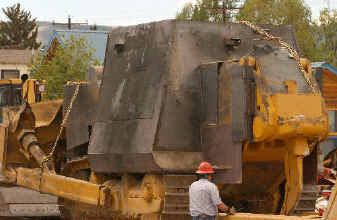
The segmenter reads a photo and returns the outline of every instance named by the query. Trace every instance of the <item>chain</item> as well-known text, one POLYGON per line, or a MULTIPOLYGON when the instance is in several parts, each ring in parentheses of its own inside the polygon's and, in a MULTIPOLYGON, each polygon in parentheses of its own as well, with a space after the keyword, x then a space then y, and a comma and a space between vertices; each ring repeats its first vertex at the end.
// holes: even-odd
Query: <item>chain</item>
POLYGON ((266 40, 275 41, 281 46, 286 48, 291 56, 296 60, 297 65, 298 69, 302 72, 307 83, 311 89, 314 93, 319 93, 319 91, 316 87, 312 81, 312 79, 311 72, 306 72, 301 63, 300 58, 296 50, 287 43, 279 38, 280 37, 276 37, 271 34, 267 32, 263 29, 247 21, 238 21, 237 23, 246 25, 261 35, 265 37, 266 40))
POLYGON ((51 160, 53 156, 56 149, 58 143, 60 139, 63 132, 64 128, 69 116, 72 109, 74 103, 78 95, 81 83, 82 82, 72 82, 68 84, 71 84, 76 85, 76 88, 74 93, 71 99, 71 101, 66 111, 66 113, 62 121, 60 129, 52 148, 51 152, 43 159, 42 164, 42 168, 44 164, 51 160))

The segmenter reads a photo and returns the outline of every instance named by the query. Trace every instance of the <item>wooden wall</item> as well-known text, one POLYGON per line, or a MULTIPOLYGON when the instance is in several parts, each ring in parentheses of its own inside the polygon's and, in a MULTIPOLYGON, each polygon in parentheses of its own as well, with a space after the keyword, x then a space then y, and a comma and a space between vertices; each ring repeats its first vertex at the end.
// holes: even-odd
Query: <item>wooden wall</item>
POLYGON ((332 73, 328 70, 324 69, 322 72, 322 80, 321 84, 322 88, 322 94, 325 99, 327 109, 337 109, 337 75, 336 75, 332 73))

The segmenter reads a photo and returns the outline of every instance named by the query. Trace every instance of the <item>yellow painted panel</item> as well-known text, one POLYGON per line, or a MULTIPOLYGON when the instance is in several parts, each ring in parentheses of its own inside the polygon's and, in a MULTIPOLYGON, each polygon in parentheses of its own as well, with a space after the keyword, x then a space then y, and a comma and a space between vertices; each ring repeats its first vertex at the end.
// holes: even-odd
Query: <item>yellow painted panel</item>
POLYGON ((299 116, 303 116, 311 118, 318 118, 322 116, 322 103, 323 101, 320 95, 310 94, 276 94, 273 96, 273 100, 279 116, 286 118, 290 117, 299 116))
POLYGON ((100 198, 100 185, 95 184, 80 180, 72 178, 62 176, 48 173, 42 173, 41 187, 40 188, 42 193, 47 193, 55 195, 75 201, 82 202, 84 203, 98 206, 100 198))
POLYGON ((35 103, 30 105, 31 109, 34 114, 36 122, 35 121, 35 125, 38 129, 38 127, 49 126, 55 118, 57 114, 60 110, 62 106, 63 102, 62 98, 58 100, 55 100, 43 102, 35 103))

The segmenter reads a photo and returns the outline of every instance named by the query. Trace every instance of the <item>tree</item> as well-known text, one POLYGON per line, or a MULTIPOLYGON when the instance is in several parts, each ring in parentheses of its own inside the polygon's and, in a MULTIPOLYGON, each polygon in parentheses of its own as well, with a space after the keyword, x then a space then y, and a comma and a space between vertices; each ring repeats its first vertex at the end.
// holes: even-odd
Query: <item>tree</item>
POLYGON ((241 1, 242 0, 229 0, 225 1, 221 0, 197 0, 196 4, 188 3, 176 14, 176 19, 181 20, 192 20, 201 21, 216 22, 231 21, 233 17, 233 11, 230 11, 226 10, 226 16, 224 20, 223 15, 223 8, 233 8, 237 6, 241 1), (218 10, 210 10, 211 8, 216 9, 218 10))
POLYGON ((70 39, 65 40, 64 45, 57 43, 56 49, 48 51, 52 53, 52 55, 48 54, 50 53, 40 54, 30 65, 31 77, 41 80, 45 80, 47 82, 46 91, 46 99, 55 99, 63 97, 63 88, 65 84, 69 81, 75 81, 84 80, 86 73, 91 66, 98 64, 98 60, 94 58, 94 50, 88 47, 88 41, 82 37, 75 38, 74 36, 71 36, 70 39))
POLYGON ((316 24, 317 32, 316 36, 317 36, 319 51, 320 49, 320 60, 324 60, 328 62, 332 65, 336 67, 337 67, 337 31, 336 33, 337 27, 337 10, 330 10, 326 9, 320 12, 319 24, 316 24))
POLYGON ((312 60, 318 60, 318 52, 315 38, 314 33, 314 28, 311 21, 311 11, 309 7, 305 4, 303 0, 246 0, 242 10, 240 10, 236 18, 238 20, 245 20, 249 21, 253 23, 262 24, 287 25, 293 25, 302 55, 312 60))
POLYGON ((19 3, 9 7, 1 9, 8 19, 8 22, 0 21, 0 48, 23 49, 36 49, 41 45, 36 40, 38 29, 36 22, 36 18, 32 19, 31 13, 22 9, 19 3))

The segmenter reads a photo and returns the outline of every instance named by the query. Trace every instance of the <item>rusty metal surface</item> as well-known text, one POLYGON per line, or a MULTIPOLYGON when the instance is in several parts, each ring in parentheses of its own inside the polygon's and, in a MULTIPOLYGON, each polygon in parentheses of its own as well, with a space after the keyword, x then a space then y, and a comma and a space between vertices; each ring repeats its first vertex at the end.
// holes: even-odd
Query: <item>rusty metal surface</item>
POLYGON ((232 137, 234 142, 239 142, 248 141, 252 140, 253 136, 252 132, 253 122, 253 116, 255 113, 255 90, 251 89, 254 85, 254 79, 253 72, 251 68, 245 68, 241 67, 237 64, 231 64, 227 66, 228 72, 230 72, 232 77, 232 83, 231 87, 232 89, 231 93, 232 99, 231 109, 232 113, 232 125, 233 133, 232 137))
POLYGON ((105 154, 91 155, 90 160, 91 167, 97 172, 103 172, 110 173, 108 172, 121 173, 129 172, 132 173, 147 173, 154 172, 158 173, 163 172, 154 161, 153 154, 131 154, 105 154))
POLYGON ((248 68, 244 68, 235 63, 226 63, 216 63, 201 65, 201 71, 202 81, 201 85, 202 89, 202 109, 206 109, 202 113, 203 126, 201 131, 204 159, 210 162, 218 168, 215 180, 217 182, 238 183, 242 183, 242 161, 241 157, 242 141, 250 140, 252 136, 251 132, 252 124, 251 110, 251 106, 254 106, 255 100, 252 100, 250 90, 252 73, 248 68))
POLYGON ((266 49, 266 47, 262 47, 264 48, 255 49, 253 53, 260 53, 257 59, 257 61, 262 71, 266 85, 270 88, 270 93, 286 93, 286 88, 283 83, 284 81, 288 80, 288 81, 292 80, 297 82, 298 90, 299 93, 311 93, 311 90, 305 79, 299 70, 298 70, 296 62, 293 58, 289 57, 288 51, 286 49, 276 50, 272 48, 266 49))
POLYGON ((153 151, 153 155, 155 162, 161 169, 167 171, 165 172, 178 173, 194 173, 197 168, 199 167, 200 163, 204 161, 204 154, 201 152, 190 152, 168 151, 153 151), (179 163, 176 162, 179 161, 179 163))
POLYGON ((241 153, 242 147, 240 142, 234 143, 232 140, 232 130, 230 126, 222 125, 216 126, 210 126, 202 129, 203 137, 203 149, 205 160, 211 162, 216 169, 215 182, 218 183, 230 183, 237 184, 242 182, 242 158, 241 153))
POLYGON ((274 193, 278 193, 279 188, 280 184, 284 181, 284 170, 282 162, 271 162, 269 163, 255 162, 253 163, 244 163, 242 173, 242 184, 231 184, 225 185, 221 188, 220 192, 225 203, 233 204, 236 208, 244 212, 267 213, 272 213, 277 212, 274 206, 275 201, 278 206, 277 196, 274 201, 274 193))
MULTIPOLYGON (((89 146, 89 160, 94 171, 109 172, 165 172, 167 167, 171 170, 179 170, 184 173, 176 164, 162 168, 158 161, 168 162, 158 157, 166 155, 160 152, 186 152, 186 160, 192 162, 193 156, 187 152, 207 154, 207 146, 202 146, 201 137, 201 121, 215 121, 214 108, 211 118, 205 118, 202 112, 210 112, 211 108, 206 109, 202 100, 203 92, 213 97, 215 91, 207 91, 202 89, 202 78, 199 67, 203 63, 223 61, 232 58, 248 55, 256 44, 267 44, 275 46, 273 42, 263 40, 255 41, 260 36, 252 31, 246 26, 237 24, 214 24, 198 22, 170 21, 158 22, 114 29, 109 36, 103 77, 97 111, 97 116, 89 146), (225 39, 240 38, 242 42, 238 49, 232 50, 225 46, 225 39), (150 155, 159 151, 155 158, 150 155)), ((292 28, 288 26, 262 26, 269 29, 271 33, 278 35, 291 44, 296 46, 292 28)), ((236 156, 221 160, 220 156, 215 160, 222 166, 230 164, 227 159, 233 161, 239 157, 239 149, 229 153, 236 156)), ((247 131, 238 131, 238 140, 247 139, 247 131)), ((232 138, 229 132, 224 138, 223 143, 230 143, 232 138)), ((224 182, 238 180, 238 177, 224 177, 224 182)), ((215 78, 210 79, 208 89, 215 87, 215 78)), ((229 146, 234 148, 241 149, 240 143, 229 146)), ((222 129, 209 136, 220 136, 222 129)), ((216 96, 211 101, 210 106, 215 106, 216 96)), ((189 167, 184 170, 194 170, 193 163, 189 167)), ((243 109, 238 117, 242 117, 242 113, 246 113, 247 109, 243 109)), ((241 107, 249 104, 242 102, 241 107)))
MULTIPOLYGON (((88 142, 90 133, 90 127, 93 126, 94 119, 96 118, 96 108, 98 96, 98 88, 96 84, 92 83, 90 84, 81 84, 80 88, 79 93, 74 103, 68 119, 66 125, 67 148, 69 150, 88 142)), ((64 90, 64 106, 63 110, 64 114, 69 104, 75 90, 75 85, 67 85, 64 90)))
POLYGON ((318 159, 319 155, 318 151, 319 145, 315 146, 312 153, 308 156, 303 159, 303 184, 305 184, 316 185, 317 183, 318 169, 318 159))
POLYGON ((200 138, 200 102, 201 97, 199 92, 191 91, 187 91, 183 94, 183 98, 179 98, 174 94, 168 93, 165 100, 163 102, 166 104, 163 104, 159 126, 157 132, 156 143, 154 149, 156 151, 182 151, 197 152, 201 151, 200 138))
POLYGON ((218 70, 220 63, 213 63, 215 64, 205 65, 201 65, 200 69, 201 79, 201 123, 205 123, 210 124, 210 123, 215 124, 218 122, 218 89, 216 85, 218 84, 218 70))
POLYGON ((243 72, 232 71, 225 63, 213 63, 215 64, 202 65, 201 68, 202 109, 206 109, 202 113, 202 126, 201 130, 202 144, 202 150, 205 160, 211 162, 216 169, 215 182, 218 183, 242 183, 242 161, 241 142, 234 142, 232 137, 235 137, 233 126, 234 123, 245 121, 245 111, 247 107, 245 102, 240 106, 232 104, 237 100, 243 100, 246 95, 244 88, 240 89, 244 84, 243 77, 240 78, 242 86, 237 82, 231 79, 237 76, 241 77, 243 72), (236 99, 231 96, 237 96, 236 99))
POLYGON ((154 162, 152 154, 152 150, 154 142, 164 89, 161 83, 161 76, 166 72, 167 54, 169 47, 169 43, 165 31, 165 24, 150 24, 140 25, 136 28, 120 28, 116 29, 110 34, 107 51, 110 57, 106 60, 103 80, 100 91, 100 101, 98 105, 98 116, 97 121, 94 126, 92 137, 89 147, 89 157, 91 165, 95 171, 101 170, 113 172, 120 172, 122 168, 123 172, 139 172, 158 171, 160 170, 154 162), (121 37, 125 40, 125 51, 119 53, 115 49, 115 40, 121 37))
POLYGON ((56 100, 43 102, 38 103, 30 104, 31 109, 34 114, 35 120, 35 126, 36 128, 49 126, 53 121, 56 117, 58 113, 62 108, 62 100, 58 99, 60 100, 56 100))

